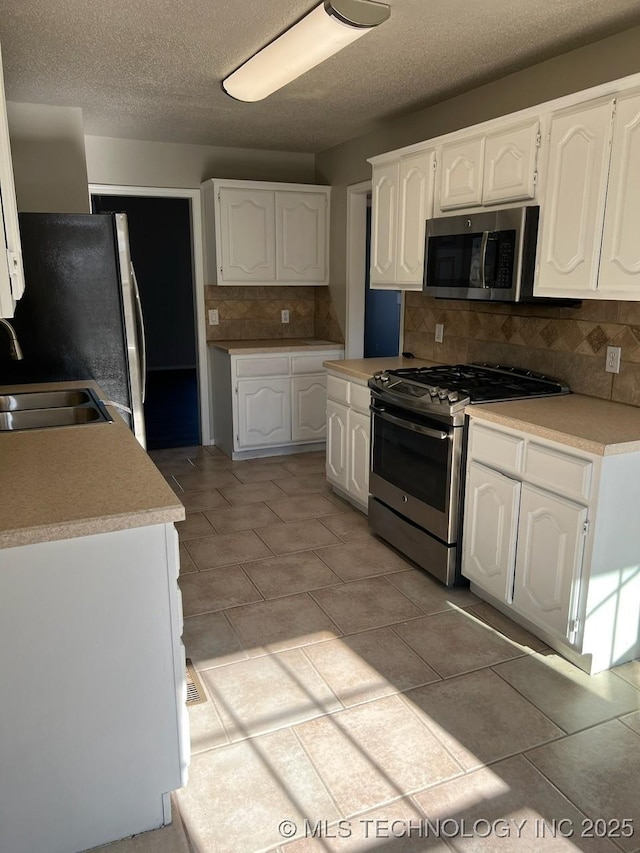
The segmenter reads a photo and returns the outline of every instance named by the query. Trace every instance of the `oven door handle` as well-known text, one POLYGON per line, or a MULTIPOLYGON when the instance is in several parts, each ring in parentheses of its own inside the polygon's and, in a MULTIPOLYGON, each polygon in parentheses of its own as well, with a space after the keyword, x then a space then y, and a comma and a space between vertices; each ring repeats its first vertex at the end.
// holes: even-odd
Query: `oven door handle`
POLYGON ((383 410, 372 406, 370 409, 373 414, 381 419, 389 422, 402 428, 433 438, 440 440, 446 440, 449 436, 449 432, 435 430, 421 425, 410 422, 392 415, 383 410))

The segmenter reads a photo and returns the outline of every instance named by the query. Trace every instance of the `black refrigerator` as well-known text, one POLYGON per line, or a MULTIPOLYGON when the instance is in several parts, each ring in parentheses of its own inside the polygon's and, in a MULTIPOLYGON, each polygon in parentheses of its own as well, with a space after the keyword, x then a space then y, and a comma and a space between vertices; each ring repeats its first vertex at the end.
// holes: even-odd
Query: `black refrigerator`
POLYGON ((136 279, 130 256, 126 215, 22 213, 19 217, 25 278, 25 293, 16 306, 13 324, 24 354, 22 362, 2 362, 2 382, 35 382, 94 379, 105 393, 105 401, 115 405, 144 448, 145 430, 143 407, 146 376, 144 326, 136 279))

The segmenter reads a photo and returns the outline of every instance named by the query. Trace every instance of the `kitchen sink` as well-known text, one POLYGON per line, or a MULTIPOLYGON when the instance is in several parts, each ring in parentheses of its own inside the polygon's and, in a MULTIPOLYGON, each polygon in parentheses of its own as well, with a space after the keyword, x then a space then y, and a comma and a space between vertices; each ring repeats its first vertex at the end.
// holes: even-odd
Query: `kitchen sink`
POLYGON ((0 413, 26 410, 58 408, 85 405, 92 402, 88 390, 66 390, 35 392, 24 392, 7 395, 0 395, 0 413))
POLYGON ((80 389, 30 392, 22 392, 6 395, 0 395, 0 431, 11 431, 80 425, 113 421, 104 406, 91 389, 80 389))

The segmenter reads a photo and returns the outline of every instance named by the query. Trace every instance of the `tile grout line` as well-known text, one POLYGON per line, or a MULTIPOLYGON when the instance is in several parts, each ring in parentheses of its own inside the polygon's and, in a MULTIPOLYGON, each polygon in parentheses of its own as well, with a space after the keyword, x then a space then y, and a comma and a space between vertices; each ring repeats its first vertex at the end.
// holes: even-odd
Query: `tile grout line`
MULTIPOLYGON (((549 743, 581 732, 586 731, 612 719, 617 719, 617 717, 612 717, 607 720, 603 720, 573 732, 567 730, 542 710, 529 698, 505 678, 494 668, 510 661, 501 661, 490 666, 491 670, 506 684, 525 700, 535 708, 549 721, 563 732, 563 736, 552 739, 549 743)), ((520 657, 526 657, 524 655, 520 657)), ((517 658, 510 660, 516 660, 517 658)))

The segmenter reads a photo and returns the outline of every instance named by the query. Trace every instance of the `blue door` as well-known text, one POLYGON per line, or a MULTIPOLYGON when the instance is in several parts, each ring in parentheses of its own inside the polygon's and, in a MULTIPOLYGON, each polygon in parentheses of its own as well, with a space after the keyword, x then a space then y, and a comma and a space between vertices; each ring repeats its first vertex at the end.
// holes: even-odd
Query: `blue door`
POLYGON ((398 356, 399 350, 400 304, 401 292, 396 290, 372 290, 370 286, 371 211, 369 206, 367 212, 366 255, 365 305, 364 357, 379 357, 398 356))

